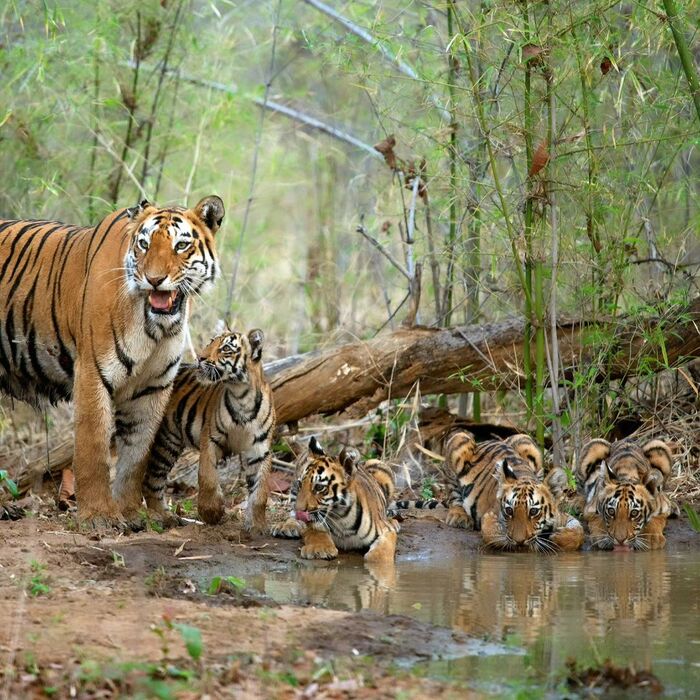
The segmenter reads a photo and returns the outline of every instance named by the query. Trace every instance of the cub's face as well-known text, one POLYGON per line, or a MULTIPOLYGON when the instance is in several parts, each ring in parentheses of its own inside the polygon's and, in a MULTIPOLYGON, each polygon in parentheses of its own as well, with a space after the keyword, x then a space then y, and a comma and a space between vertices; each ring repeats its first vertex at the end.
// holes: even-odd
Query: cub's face
POLYGON ((625 546, 635 549, 647 549, 648 546, 643 535, 642 531, 652 517, 654 501, 653 496, 645 484, 617 483, 608 480, 600 493, 597 508, 598 513, 604 524, 605 536, 599 541, 594 544, 602 549, 611 549, 617 546, 625 546))
POLYGON ((150 318, 163 321, 167 318, 178 317, 182 311, 183 303, 187 297, 208 291, 219 275, 219 266, 215 249, 214 236, 220 225, 225 212, 221 198, 213 196, 201 200, 194 209, 172 208, 158 209, 145 200, 135 208, 128 210, 132 229, 130 243, 125 260, 126 279, 130 291, 142 295, 150 318))
POLYGON ((263 336, 262 331, 256 329, 249 332, 248 336, 235 331, 227 331, 214 337, 199 355, 198 362, 199 375, 202 382, 224 382, 250 383, 250 373, 255 365, 259 364, 262 354, 263 336))
POLYGON ((296 496, 294 516, 304 522, 316 523, 325 527, 331 527, 334 515, 333 511, 350 505, 350 483, 359 455, 352 449, 343 450, 338 458, 327 456, 316 439, 312 437, 309 451, 299 479, 292 488, 292 495, 296 496))
POLYGON ((496 471, 499 482, 497 497, 500 509, 499 518, 504 530, 503 548, 508 548, 524 546, 535 551, 553 551, 547 538, 554 532, 556 511, 556 504, 552 489, 557 489, 560 475, 557 470, 553 470, 544 482, 527 479, 519 479, 509 465, 506 459, 496 471))

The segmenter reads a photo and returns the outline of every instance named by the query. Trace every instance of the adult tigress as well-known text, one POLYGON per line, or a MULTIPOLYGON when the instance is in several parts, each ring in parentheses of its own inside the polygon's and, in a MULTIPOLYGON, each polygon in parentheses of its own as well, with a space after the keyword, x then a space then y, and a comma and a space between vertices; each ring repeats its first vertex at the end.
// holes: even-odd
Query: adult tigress
POLYGON ((92 229, 48 221, 0 220, 0 389, 35 406, 72 398, 75 404, 75 441, 73 462, 80 520, 95 527, 134 524, 141 504, 141 466, 163 414, 181 358, 186 337, 189 297, 209 289, 220 272, 213 240, 225 213, 221 198, 213 196, 202 199, 192 210, 179 207, 158 208, 144 200, 137 207, 115 211, 92 229), (113 497, 109 480, 112 438, 116 438, 117 460, 113 497))

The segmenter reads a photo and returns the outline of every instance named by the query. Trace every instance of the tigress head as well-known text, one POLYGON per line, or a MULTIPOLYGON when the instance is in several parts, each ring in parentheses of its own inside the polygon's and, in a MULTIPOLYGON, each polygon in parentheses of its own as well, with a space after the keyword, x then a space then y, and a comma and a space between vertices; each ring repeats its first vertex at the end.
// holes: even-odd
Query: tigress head
POLYGON ((359 453, 353 448, 344 448, 336 459, 328 456, 316 439, 312 437, 309 444, 309 451, 299 477, 292 490, 292 497, 296 496, 295 516, 298 520, 320 525, 328 529, 332 528, 334 516, 339 509, 343 513, 353 504, 349 486, 359 459, 359 453))
POLYGON ((534 551, 550 552, 554 550, 549 538, 554 529, 557 510, 556 500, 566 487, 566 474, 559 468, 551 470, 546 479, 542 480, 542 455, 532 439, 525 435, 517 435, 506 440, 512 449, 511 455, 503 459, 496 465, 495 476, 498 481, 497 500, 499 511, 498 516, 502 526, 503 536, 500 546, 505 549, 524 547, 534 551))
POLYGON ((201 381, 210 383, 225 382, 250 383, 252 373, 259 369, 262 355, 264 336, 262 331, 258 329, 253 329, 247 335, 234 331, 226 331, 214 337, 199 355, 198 360, 199 377, 201 381))
POLYGON ((212 286, 219 274, 219 266, 215 252, 214 235, 219 228, 224 215, 223 201, 215 195, 203 199, 192 209, 177 207, 159 209, 146 200, 126 211, 129 217, 130 241, 124 262, 129 292, 143 296, 147 314, 153 320, 176 317, 180 314, 184 301, 188 296, 203 293, 212 286))
POLYGON ((586 499, 584 517, 599 517, 605 533, 593 543, 596 548, 609 550, 618 547, 640 550, 649 549, 643 531, 653 516, 671 514, 672 504, 660 488, 671 470, 672 458, 669 448, 661 440, 653 440, 641 447, 629 439, 611 444, 604 440, 597 439, 591 441, 583 448, 577 476, 582 479, 586 499))

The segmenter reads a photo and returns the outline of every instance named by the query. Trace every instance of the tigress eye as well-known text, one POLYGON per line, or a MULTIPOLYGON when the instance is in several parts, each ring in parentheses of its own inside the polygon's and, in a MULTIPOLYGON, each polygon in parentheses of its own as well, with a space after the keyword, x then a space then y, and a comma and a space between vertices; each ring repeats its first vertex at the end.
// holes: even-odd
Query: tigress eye
POLYGON ((318 483, 313 486, 313 492, 316 493, 323 493, 328 489, 325 485, 321 483, 318 483))
POLYGON ((633 508, 630 512, 630 517, 632 518, 636 518, 638 517, 640 512, 639 509, 635 508, 633 508))
POLYGON ((176 244, 175 249, 176 252, 182 252, 190 247, 191 243, 187 241, 181 241, 176 244))
POLYGON ((610 505, 606 508, 606 512, 608 516, 613 517, 615 514, 615 509, 613 505, 610 505))
POLYGON ((144 251, 148 251, 148 241, 144 238, 140 239, 139 238, 138 244, 140 248, 144 251))
POLYGON ((540 511, 540 506, 532 506, 529 511, 529 515, 532 517, 537 516, 540 511))
POLYGON ((513 514, 513 510, 512 506, 508 505, 507 504, 504 508, 504 511, 507 516, 512 516, 513 514))

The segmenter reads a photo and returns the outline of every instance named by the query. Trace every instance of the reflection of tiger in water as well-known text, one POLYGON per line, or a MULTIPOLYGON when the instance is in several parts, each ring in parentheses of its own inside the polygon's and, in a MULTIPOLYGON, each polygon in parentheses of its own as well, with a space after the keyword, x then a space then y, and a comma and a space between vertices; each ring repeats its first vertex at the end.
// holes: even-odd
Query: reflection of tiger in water
POLYGON ((148 506, 159 518, 166 515, 164 492, 167 474, 185 449, 190 448, 200 450, 198 513, 206 523, 218 523, 224 515, 224 501, 215 467, 221 458, 239 454, 249 493, 246 526, 262 530, 265 525, 265 512, 268 493, 267 479, 271 466, 272 457, 270 448, 275 422, 271 388, 265 379, 262 368, 263 332, 255 328, 246 335, 231 330, 215 336, 200 354, 198 365, 181 367, 175 380, 173 391, 150 454, 144 481, 144 495, 148 506))
POLYGON ((471 433, 457 432, 450 437, 445 448, 445 475, 451 490, 447 523, 457 527, 472 527, 481 531, 484 542, 488 547, 508 550, 523 547, 533 551, 548 552, 579 549, 583 542, 583 529, 576 519, 560 511, 557 502, 566 487, 566 474, 559 468, 553 469, 544 481, 542 477, 542 456, 535 443, 526 435, 514 435, 505 440, 492 440, 477 445, 471 433))
POLYGON ((314 437, 309 444, 309 453, 301 467, 299 477, 292 487, 291 497, 295 503, 292 518, 272 531, 275 536, 283 537, 298 536, 300 522, 307 524, 302 530, 303 544, 300 555, 306 559, 334 559, 339 550, 366 550, 365 559, 369 562, 394 562, 398 525, 386 515, 387 505, 394 492, 394 478, 390 468, 377 461, 360 464, 358 451, 345 448, 337 458, 329 457, 314 437))
POLYGON ((139 470, 163 414, 183 350, 186 336, 189 298, 210 289, 219 272, 213 237, 225 215, 222 201, 214 195, 201 200, 194 208, 173 207, 159 208, 145 201, 136 207, 113 212, 95 227, 82 227, 44 221, 0 221, 0 390, 36 405, 72 399, 75 405, 75 444, 73 457, 80 519, 96 527, 140 523, 141 477, 139 470), (117 459, 114 497, 110 490, 111 437, 116 436, 117 459))
POLYGON ((671 471, 672 459, 670 451, 666 444, 659 440, 653 440, 641 446, 631 439, 610 443, 602 439, 594 439, 583 448, 577 470, 577 481, 585 499, 584 516, 588 523, 593 547, 601 549, 623 548, 641 550, 664 548, 665 540, 663 533, 668 516, 678 513, 676 508, 662 489, 671 471))

